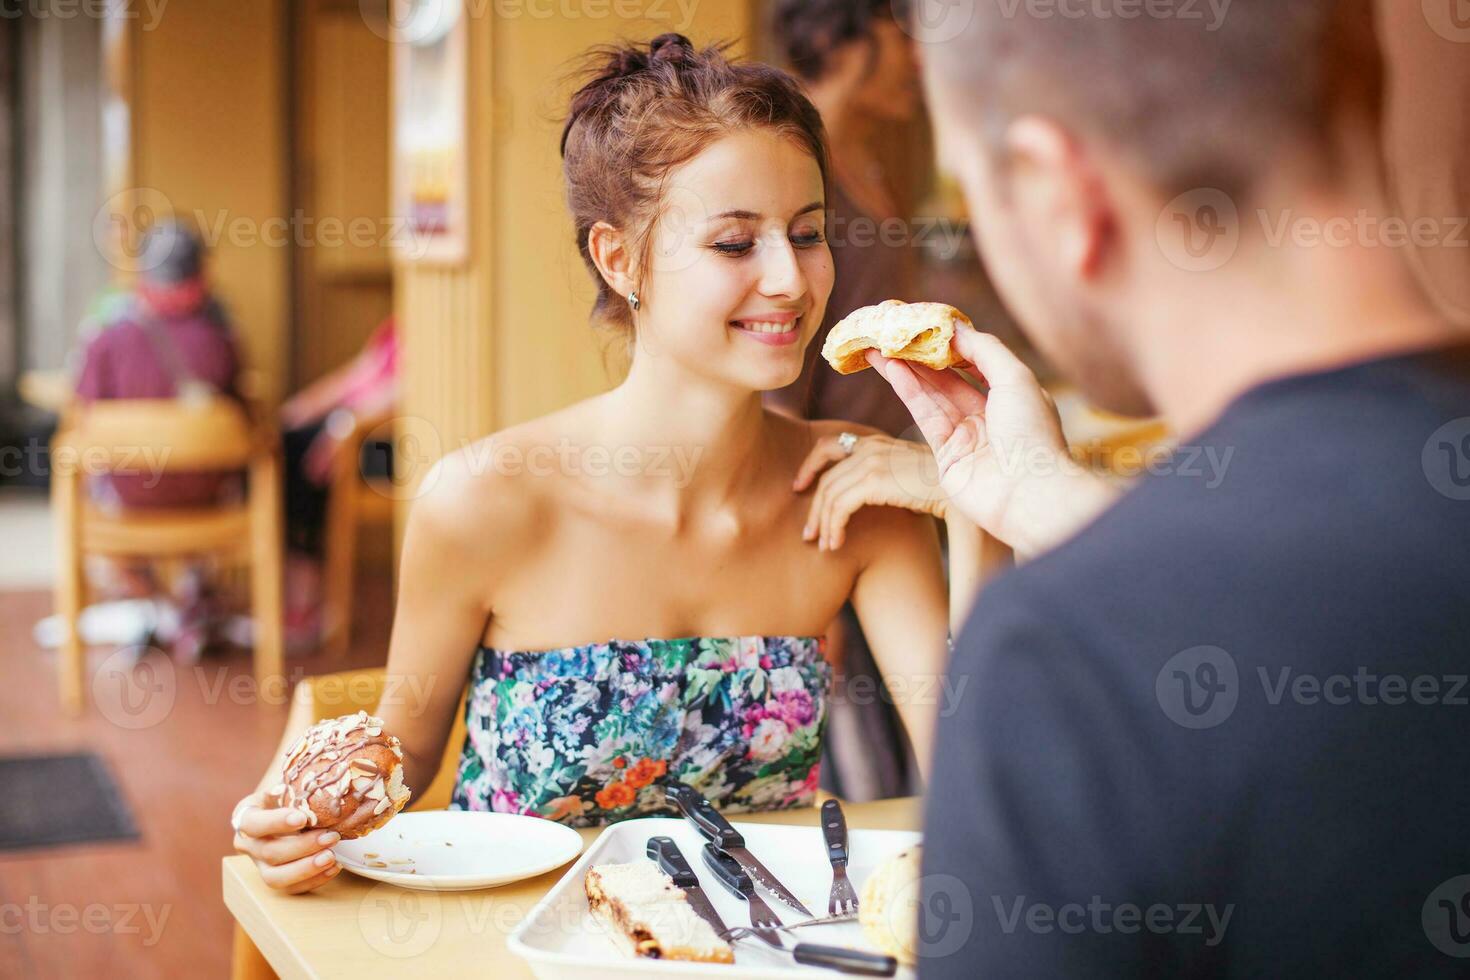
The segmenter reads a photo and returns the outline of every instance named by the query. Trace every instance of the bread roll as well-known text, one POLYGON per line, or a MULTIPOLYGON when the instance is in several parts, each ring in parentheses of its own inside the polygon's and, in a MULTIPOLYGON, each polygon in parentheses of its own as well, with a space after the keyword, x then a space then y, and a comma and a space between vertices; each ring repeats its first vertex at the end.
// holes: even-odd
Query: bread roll
POLYGON ((402 783, 402 752, 397 737, 382 731, 382 720, 360 711, 353 715, 324 720, 312 726, 295 741, 284 757, 281 782, 270 790, 281 806, 300 809, 307 814, 307 827, 338 832, 344 840, 362 837, 388 822, 410 800, 410 789, 402 783))
POLYGON ((593 866, 585 873, 584 884, 591 912, 604 925, 617 943, 635 955, 655 959, 726 963, 734 962, 733 952, 728 942, 715 933, 714 928, 689 905, 684 892, 652 861, 636 860, 625 864, 608 864, 593 866))
POLYGON ((907 303, 896 299, 855 310, 835 325, 824 342, 822 355, 838 373, 851 374, 869 368, 866 351, 874 348, 885 356, 915 362, 937 370, 947 369, 960 362, 950 348, 956 324, 972 325, 970 319, 952 306, 936 302, 907 303))
POLYGON ((882 951, 893 956, 906 965, 915 966, 917 959, 922 846, 916 844, 881 863, 864 883, 860 897, 859 920, 867 937, 882 951))

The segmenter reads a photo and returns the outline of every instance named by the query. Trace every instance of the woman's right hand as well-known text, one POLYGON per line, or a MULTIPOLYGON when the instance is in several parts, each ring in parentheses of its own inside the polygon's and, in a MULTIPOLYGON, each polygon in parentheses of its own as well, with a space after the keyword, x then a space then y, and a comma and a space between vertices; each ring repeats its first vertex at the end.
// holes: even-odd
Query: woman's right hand
POLYGON ((258 791, 242 799, 233 810, 232 823, 236 830, 233 843, 236 850, 251 857, 267 886, 290 894, 298 894, 313 890, 331 880, 341 870, 329 848, 341 838, 335 832, 304 829, 306 815, 298 809, 275 806, 276 800, 258 791))

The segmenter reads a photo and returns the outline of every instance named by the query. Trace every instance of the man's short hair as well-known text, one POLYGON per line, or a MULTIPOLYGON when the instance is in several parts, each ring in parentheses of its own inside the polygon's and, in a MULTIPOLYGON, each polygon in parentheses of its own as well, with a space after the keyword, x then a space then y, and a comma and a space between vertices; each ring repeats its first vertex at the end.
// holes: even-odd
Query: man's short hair
MULTIPOLYGON (((1382 67, 1373 26, 1373 0, 973 0, 973 12, 960 36, 925 45, 924 53, 950 88, 959 89, 961 111, 971 111, 993 145, 1013 119, 1032 114, 1053 118, 1069 128, 1106 141, 1133 158, 1158 189, 1169 196, 1202 186, 1243 196, 1290 151, 1315 153, 1326 168, 1336 168, 1332 124, 1347 113, 1359 113, 1376 126, 1381 112, 1382 67)), ((923 42, 924 26, 915 20, 910 29, 923 42)))

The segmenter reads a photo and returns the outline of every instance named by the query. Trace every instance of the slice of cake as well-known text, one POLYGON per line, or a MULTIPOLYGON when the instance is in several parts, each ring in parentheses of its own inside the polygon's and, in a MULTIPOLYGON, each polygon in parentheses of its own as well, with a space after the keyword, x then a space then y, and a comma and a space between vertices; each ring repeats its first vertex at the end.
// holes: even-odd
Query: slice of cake
POLYGON ((624 864, 605 864, 590 867, 583 880, 591 912, 624 948, 635 955, 657 959, 728 963, 735 962, 731 946, 690 906, 683 891, 652 861, 637 860, 624 864))

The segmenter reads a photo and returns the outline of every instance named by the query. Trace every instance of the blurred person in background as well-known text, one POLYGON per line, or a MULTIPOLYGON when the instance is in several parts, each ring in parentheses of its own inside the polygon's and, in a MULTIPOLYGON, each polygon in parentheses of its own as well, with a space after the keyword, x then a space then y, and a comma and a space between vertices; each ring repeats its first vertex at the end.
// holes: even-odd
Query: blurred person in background
MULTIPOLYGON (((286 581, 286 632, 288 648, 299 650, 315 646, 323 631, 322 582, 323 536, 333 464, 343 441, 351 434, 360 419, 384 418, 394 410, 398 399, 399 340, 392 316, 377 326, 360 352, 350 361, 309 384, 282 404, 280 417, 283 430, 287 548, 286 581)), ((361 471, 368 476, 391 476, 391 442, 371 440, 364 448, 361 471)))
MULTIPOLYGON (((825 317, 806 352, 802 373, 794 383, 765 395, 766 404, 797 418, 848 420, 863 437, 863 456, 914 427, 912 418, 886 382, 872 370, 844 376, 829 370, 819 354, 831 326, 855 309, 889 299, 918 300, 918 251, 907 234, 896 240, 879 233, 885 222, 908 222, 893 175, 886 172, 877 150, 888 129, 911 121, 921 110, 920 81, 911 39, 894 19, 903 12, 890 0, 778 0, 772 8, 772 34, 820 115, 828 136, 831 164, 828 192, 828 240, 835 268, 835 280, 825 317)), ((830 723, 835 736, 827 742, 828 762, 823 771, 824 787, 854 802, 917 792, 917 772, 894 707, 880 697, 859 697, 853 691, 878 689, 879 672, 850 605, 829 631, 829 644, 841 673, 835 683, 850 696, 833 698, 830 723)), ((829 482, 844 477, 843 461, 830 452, 835 443, 817 448, 814 459, 832 455, 829 482)), ((812 472, 796 488, 804 492, 816 479, 812 472)))
MULTIPOLYGON (((84 326, 74 393, 82 404, 101 400, 229 397, 238 398, 239 359, 231 321, 210 291, 205 272, 205 248, 195 231, 171 218, 157 223, 147 231, 140 254, 138 279, 130 291, 111 291, 99 299, 84 326)), ((185 562, 172 584, 171 595, 161 588, 151 565, 122 566, 124 591, 154 599, 158 614, 153 624, 140 626, 139 641, 168 646, 178 661, 196 662, 222 623, 203 562, 185 562)), ((239 474, 177 472, 160 474, 116 473, 92 479, 89 489, 97 506, 138 509, 205 506, 242 493, 239 474)))

